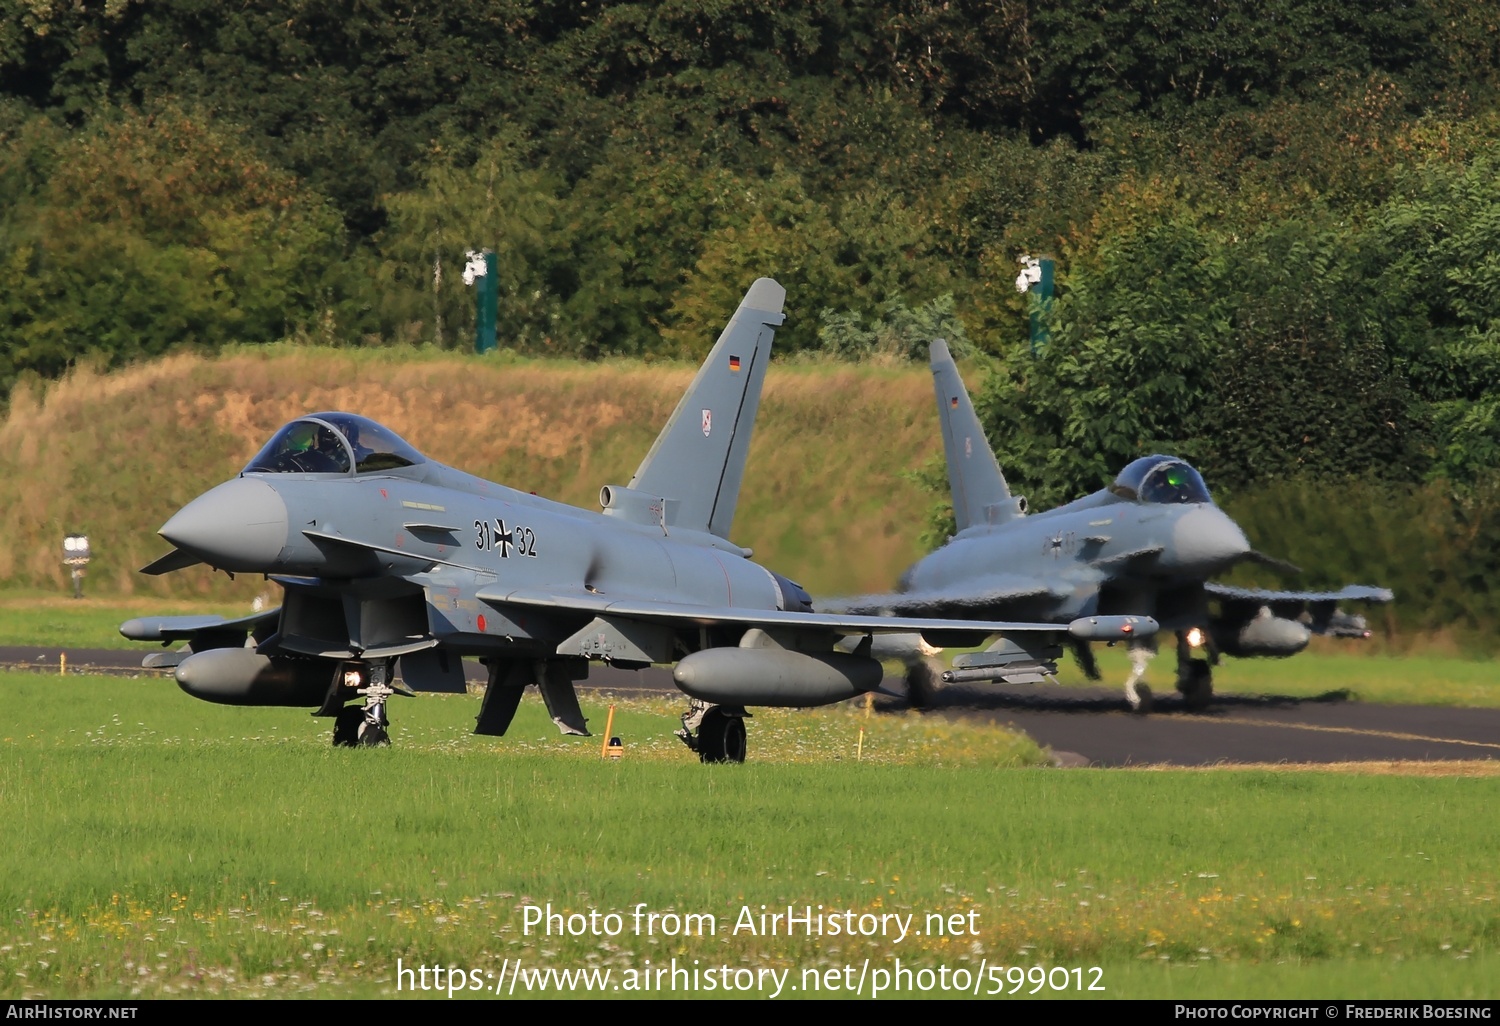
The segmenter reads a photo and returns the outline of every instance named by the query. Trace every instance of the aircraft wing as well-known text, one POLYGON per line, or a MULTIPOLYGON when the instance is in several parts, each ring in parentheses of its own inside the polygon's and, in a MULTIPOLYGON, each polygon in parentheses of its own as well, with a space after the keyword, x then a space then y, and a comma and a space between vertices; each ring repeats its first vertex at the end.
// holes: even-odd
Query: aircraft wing
POLYGON ((1343 612, 1337 605, 1342 602, 1388 603, 1393 600, 1393 592, 1388 589, 1363 585, 1349 585, 1336 591, 1309 592, 1250 589, 1210 583, 1204 585, 1207 596, 1219 600, 1227 612, 1237 607, 1241 615, 1249 615, 1261 607, 1269 608, 1275 616, 1305 621, 1314 633, 1337 636, 1363 638, 1371 633, 1363 616, 1343 612))
POLYGON ((935 646, 961 645, 994 634, 1068 631, 1075 636, 1088 636, 1090 640, 1113 640, 1154 634, 1157 622, 1145 617, 1087 617, 1069 624, 902 617, 835 613, 813 613, 688 604, 607 596, 588 593, 580 595, 483 588, 476 593, 477 599, 493 606, 517 606, 593 613, 597 617, 699 627, 724 626, 816 630, 838 635, 919 633, 935 646))
POLYGON ((165 647, 175 641, 187 641, 185 648, 172 652, 154 653, 145 657, 142 667, 160 669, 176 666, 191 654, 212 649, 245 647, 247 637, 254 635, 258 639, 274 631, 280 612, 280 606, 244 617, 229 620, 219 615, 159 616, 132 619, 121 624, 120 631, 125 638, 137 641, 158 641, 165 647))
POLYGON ((846 599, 829 600, 818 603, 830 612, 857 614, 905 616, 963 616, 977 610, 992 608, 1005 602, 1048 595, 1066 595, 1069 589, 1063 587, 1060 581, 1050 583, 1040 579, 1012 574, 995 574, 964 581, 962 588, 865 595, 846 599))
POLYGON ((238 644, 243 644, 246 637, 259 628, 275 625, 280 613, 280 606, 244 617, 229 620, 218 615, 162 616, 132 619, 121 624, 120 631, 125 638, 137 641, 158 641, 164 644, 180 640, 192 641, 206 635, 238 635, 238 644))

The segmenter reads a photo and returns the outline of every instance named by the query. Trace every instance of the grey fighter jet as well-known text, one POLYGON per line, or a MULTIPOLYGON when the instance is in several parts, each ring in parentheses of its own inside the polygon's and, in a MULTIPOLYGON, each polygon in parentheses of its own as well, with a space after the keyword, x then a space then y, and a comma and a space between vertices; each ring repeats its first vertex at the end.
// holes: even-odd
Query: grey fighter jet
POLYGON ((771 279, 759 279, 751 288, 627 488, 609 484, 600 491, 601 512, 577 509, 480 479, 430 460, 380 424, 350 413, 316 413, 282 427, 238 475, 187 504, 159 530, 175 549, 142 570, 157 575, 202 563, 232 573, 264 573, 285 590, 280 607, 240 619, 178 617, 133 619, 120 628, 127 638, 188 646, 147 658, 147 665, 173 666, 181 688, 198 698, 226 704, 306 707, 332 719, 335 745, 389 744, 387 700, 399 693, 466 690, 461 658, 476 657, 488 666, 488 686, 477 717, 476 734, 504 735, 526 686, 536 684, 563 734, 588 734, 573 686, 595 661, 632 669, 675 662, 674 682, 691 699, 678 736, 705 762, 744 761, 746 706, 810 707, 839 701, 879 688, 883 667, 869 654, 875 634, 913 630, 935 640, 973 644, 996 632, 1107 640, 1155 631, 1148 617, 1081 617, 1068 626, 819 614, 801 586, 756 564, 729 537, 761 389, 786 293, 771 279))
MULTIPOLYGON (((1200 474, 1184 460, 1164 455, 1145 456, 1128 464, 1107 488, 1054 509, 1029 515, 1025 498, 1011 494, 945 343, 933 342, 930 355, 957 530, 948 543, 907 570, 896 594, 865 596, 831 605, 850 613, 1068 621, 1090 615, 1149 615, 1177 636, 1177 686, 1189 708, 1206 707, 1212 696, 1212 668, 1221 656, 1289 656, 1304 649, 1313 633, 1363 637, 1370 634, 1362 617, 1339 610, 1344 601, 1390 602, 1390 590, 1358 585, 1327 592, 1268 591, 1231 587, 1210 580, 1242 561, 1259 562, 1289 573, 1297 568, 1253 550, 1241 529, 1215 505, 1200 474)), ((1041 636, 1017 636, 998 640, 988 651, 958 657, 942 678, 945 682, 1029 682, 1050 678, 1062 649, 1041 636)), ((1151 692, 1143 680, 1158 637, 1143 635, 1129 641, 1133 668, 1125 684, 1126 699, 1136 711, 1150 710, 1151 692)), ((914 698, 930 680, 919 658, 931 654, 917 639, 883 638, 885 654, 905 651, 914 698)), ((1069 639, 1087 675, 1096 680, 1099 673, 1087 641, 1069 639)))

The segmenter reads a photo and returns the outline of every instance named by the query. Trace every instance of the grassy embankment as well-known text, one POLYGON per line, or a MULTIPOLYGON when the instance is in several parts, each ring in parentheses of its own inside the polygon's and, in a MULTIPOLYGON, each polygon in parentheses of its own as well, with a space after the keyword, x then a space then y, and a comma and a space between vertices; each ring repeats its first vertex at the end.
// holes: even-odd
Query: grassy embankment
MULTIPOLYGON (((331 750, 323 723, 294 710, 240 710, 187 702, 165 681, 0 675, 8 726, 0 737, 0 813, 8 838, 0 850, 0 996, 391 994, 396 960, 500 972, 517 957, 528 967, 636 969, 670 962, 791 970, 872 967, 1062 966, 1100 967, 1105 996, 1495 996, 1500 919, 1494 861, 1500 828, 1492 814, 1496 782, 1472 764, 1444 778, 1223 770, 1215 773, 1013 769, 1036 761, 1036 749, 997 728, 835 710, 757 713, 752 763, 701 768, 670 738, 671 711, 650 703, 624 706, 615 724, 628 749, 618 765, 599 759, 597 739, 560 739, 533 698, 505 740, 469 736, 474 699, 436 696, 403 704, 390 751, 331 750), (881 913, 961 915, 963 936, 774 937, 732 932, 742 908, 766 905, 881 913), (559 912, 620 911, 626 925, 619 937, 526 934, 522 906, 551 904, 559 912), (714 936, 637 936, 628 917, 639 902, 650 911, 713 915, 714 936), (859 726, 867 727, 863 761, 853 759, 859 726)), ((599 698, 586 696, 586 713, 601 718, 599 698)))
MULTIPOLYGON (((217 358, 175 357, 101 376, 82 369, 38 396, 17 392, 0 430, 0 478, 17 483, 14 501, 0 509, 0 580, 11 586, 66 591, 60 540, 70 530, 89 533, 96 556, 86 583, 91 594, 193 596, 248 602, 263 582, 229 580, 199 567, 152 580, 134 572, 167 549, 154 532, 183 503, 237 472, 281 424, 302 413, 333 408, 361 412, 387 424, 433 459, 521 489, 594 510, 601 484, 626 484, 697 369, 675 363, 539 361, 411 351, 342 351, 274 346, 229 351, 217 358)), ((919 538, 931 497, 903 477, 940 449, 928 372, 920 366, 901 368, 777 364, 768 377, 734 529, 735 541, 754 548, 757 559, 824 595, 888 589, 920 552, 919 538)))

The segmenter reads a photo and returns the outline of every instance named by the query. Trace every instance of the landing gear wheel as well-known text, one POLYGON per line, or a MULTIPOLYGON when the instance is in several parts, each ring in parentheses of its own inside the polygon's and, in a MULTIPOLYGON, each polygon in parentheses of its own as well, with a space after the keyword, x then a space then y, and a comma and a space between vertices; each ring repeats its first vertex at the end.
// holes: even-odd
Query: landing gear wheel
POLYGON ((702 763, 744 763, 747 752, 747 736, 742 716, 728 713, 716 706, 704 715, 697 732, 698 754, 702 763))
POLYGON ((335 747, 357 747, 360 743, 360 730, 365 724, 364 708, 356 705, 343 707, 336 715, 332 742, 335 747))
POLYGON ((1212 672, 1208 660, 1194 658, 1185 664, 1176 686, 1183 697, 1185 707, 1190 711, 1202 711, 1208 707, 1212 699, 1212 672))
POLYGON ((357 747, 388 747, 391 743, 388 733, 383 726, 372 724, 362 717, 359 725, 357 747))
POLYGON ((936 694, 941 672, 930 659, 922 659, 908 666, 905 676, 906 695, 909 705, 915 709, 925 709, 930 707, 936 694))

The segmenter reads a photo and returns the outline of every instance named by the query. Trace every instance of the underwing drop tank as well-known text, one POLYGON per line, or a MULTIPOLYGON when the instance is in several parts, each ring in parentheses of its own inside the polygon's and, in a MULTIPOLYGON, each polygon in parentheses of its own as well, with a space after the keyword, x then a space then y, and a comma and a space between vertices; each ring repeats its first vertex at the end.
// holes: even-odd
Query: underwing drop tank
POLYGON ((1235 657, 1253 657, 1260 656, 1283 657, 1298 653, 1308 646, 1311 634, 1309 628, 1300 622, 1272 615, 1264 607, 1260 614, 1246 622, 1233 622, 1217 621, 1210 626, 1214 641, 1222 652, 1235 657))
POLYGON ((183 691, 197 698, 225 705, 311 707, 320 706, 329 690, 332 677, 332 665, 321 661, 268 658, 248 648, 220 648, 193 654, 176 667, 175 678, 183 691))
POLYGON ((866 656, 836 652, 811 653, 781 648, 714 648, 692 653, 678 662, 672 674, 679 688, 688 695, 712 704, 730 706, 811 707, 840 702, 878 688, 884 674, 880 661, 866 656))

